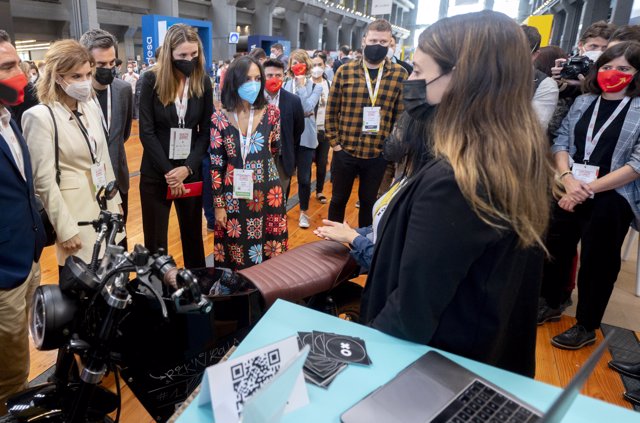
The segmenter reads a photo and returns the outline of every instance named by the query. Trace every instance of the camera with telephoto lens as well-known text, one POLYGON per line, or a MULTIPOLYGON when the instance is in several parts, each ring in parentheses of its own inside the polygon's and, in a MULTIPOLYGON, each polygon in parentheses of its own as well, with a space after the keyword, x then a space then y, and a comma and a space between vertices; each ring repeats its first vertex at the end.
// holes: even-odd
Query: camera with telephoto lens
POLYGON ((560 74, 561 78, 569 80, 579 80, 578 75, 586 76, 594 62, 586 56, 574 56, 570 58, 564 63, 560 74))

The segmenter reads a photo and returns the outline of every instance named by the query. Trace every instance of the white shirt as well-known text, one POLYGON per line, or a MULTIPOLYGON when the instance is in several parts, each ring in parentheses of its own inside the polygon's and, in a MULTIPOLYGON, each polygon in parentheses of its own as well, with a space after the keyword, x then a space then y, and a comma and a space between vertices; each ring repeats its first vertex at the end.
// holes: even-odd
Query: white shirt
POLYGON ((553 115, 558 102, 559 94, 559 90, 556 81, 551 78, 547 77, 540 84, 534 94, 532 102, 535 111, 544 130, 546 130, 553 115))
POLYGON ((130 74, 127 72, 122 77, 124 81, 130 83, 132 87, 132 92, 135 93, 135 90, 136 84, 139 78, 139 75, 135 72, 130 74))
POLYGON ((25 172, 24 159, 21 146, 15 133, 10 124, 11 115, 5 107, 0 106, 0 133, 10 149, 14 160, 17 165, 24 180, 26 181, 26 176, 25 172))
POLYGON ((265 90, 264 92, 265 96, 268 101, 270 105, 275 105, 273 106, 279 107, 280 91, 279 89, 278 93, 273 96, 269 92, 265 90))
POLYGON ((318 130, 324 130, 325 117, 326 113, 326 109, 329 93, 329 86, 326 80, 323 79, 321 83, 323 88, 322 94, 318 104, 318 107, 316 117, 316 125, 318 130))

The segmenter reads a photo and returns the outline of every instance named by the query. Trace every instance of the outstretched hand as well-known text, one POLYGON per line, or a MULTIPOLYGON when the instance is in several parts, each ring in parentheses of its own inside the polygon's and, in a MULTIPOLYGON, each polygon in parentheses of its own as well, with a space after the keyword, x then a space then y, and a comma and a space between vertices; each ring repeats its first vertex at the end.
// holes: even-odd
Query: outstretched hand
POLYGON ((359 236, 358 232, 349 226, 346 221, 343 223, 336 222, 325 219, 323 219, 323 223, 325 226, 318 227, 314 232, 318 237, 328 240, 332 240, 351 244, 359 236))

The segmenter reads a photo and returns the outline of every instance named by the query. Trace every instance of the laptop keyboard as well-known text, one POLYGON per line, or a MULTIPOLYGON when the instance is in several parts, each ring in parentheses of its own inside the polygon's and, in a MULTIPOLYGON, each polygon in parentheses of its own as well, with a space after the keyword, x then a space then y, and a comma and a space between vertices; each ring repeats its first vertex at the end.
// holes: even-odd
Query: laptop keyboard
POLYGON ((540 419, 539 415, 511 400, 480 381, 474 379, 474 382, 470 385, 435 418, 432 423, 523 423, 536 422, 540 419))

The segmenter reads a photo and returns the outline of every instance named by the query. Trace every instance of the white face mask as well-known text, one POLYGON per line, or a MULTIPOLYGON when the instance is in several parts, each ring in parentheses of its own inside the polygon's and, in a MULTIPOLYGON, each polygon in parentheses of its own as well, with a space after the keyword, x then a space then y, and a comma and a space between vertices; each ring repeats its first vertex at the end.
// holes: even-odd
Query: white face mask
POLYGON ((31 83, 35 83, 37 79, 37 75, 31 75, 30 77, 30 81, 31 83))
POLYGON ((127 68, 128 73, 132 73, 133 72, 133 68, 127 68))
POLYGON ((601 55, 602 53, 603 52, 599 50, 596 50, 592 51, 587 51, 583 54, 595 63, 601 55))
POLYGON ((61 83, 59 83, 67 95, 81 102, 85 102, 91 99, 93 93, 92 89, 91 80, 88 80, 80 82, 75 82, 70 84, 63 81, 66 86, 61 83))
POLYGON ((311 72, 312 77, 316 78, 320 78, 323 74, 324 73, 324 69, 322 67, 318 66, 317 66, 313 68, 311 72))
POLYGON ((390 46, 388 49, 387 55, 386 55, 389 59, 393 58, 395 53, 394 48, 393 50, 390 46))
POLYGON ((271 53, 269 57, 272 59, 276 59, 277 57, 278 56, 274 53, 271 53))

